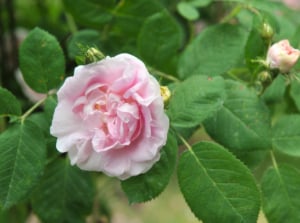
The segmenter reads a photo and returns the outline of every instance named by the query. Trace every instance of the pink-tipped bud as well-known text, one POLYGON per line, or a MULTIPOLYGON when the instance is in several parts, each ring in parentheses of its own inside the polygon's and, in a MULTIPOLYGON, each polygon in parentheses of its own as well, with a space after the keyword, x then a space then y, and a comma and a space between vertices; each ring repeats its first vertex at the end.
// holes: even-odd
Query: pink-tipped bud
POLYGON ((269 48, 266 61, 268 65, 271 69, 278 69, 282 72, 285 73, 289 71, 296 63, 300 55, 300 51, 298 49, 294 49, 290 44, 288 40, 282 40, 274 44, 269 48))
POLYGON ((290 8, 296 10, 300 10, 300 1, 298 0, 283 0, 284 3, 290 8))

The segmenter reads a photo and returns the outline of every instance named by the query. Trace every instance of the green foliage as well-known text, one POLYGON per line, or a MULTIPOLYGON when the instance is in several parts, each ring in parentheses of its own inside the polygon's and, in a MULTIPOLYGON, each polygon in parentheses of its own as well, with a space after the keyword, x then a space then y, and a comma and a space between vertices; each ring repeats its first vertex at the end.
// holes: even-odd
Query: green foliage
POLYGON ((65 61, 64 57, 63 52, 58 42, 55 37, 40 28, 36 28, 30 32, 27 37, 22 44, 20 50, 20 67, 26 82, 32 89, 38 92, 45 93, 52 89, 57 88, 62 81, 64 77, 65 69, 65 61), (54 58, 51 61, 50 58, 54 58))
POLYGON ((157 13, 147 18, 142 27, 139 33, 137 45, 141 56, 146 62, 155 67, 162 68, 167 63, 174 57, 181 46, 182 42, 182 33, 179 25, 174 18, 164 11, 163 12, 157 13))
POLYGON ((181 2, 177 5, 177 9, 180 14, 185 18, 188 20, 192 20, 190 21, 197 20, 199 17, 199 13, 195 7, 188 2, 181 2))
POLYGON ((250 171, 236 158, 222 147, 212 142, 202 142, 194 145, 190 150, 184 152, 180 158, 178 168, 178 178, 180 187, 186 201, 195 215, 204 222, 209 223, 219 223, 236 222, 255 223, 257 219, 260 206, 260 195, 254 179, 250 171))
POLYGON ((281 165, 278 167, 273 167, 267 170, 263 177, 262 181, 263 203, 263 209, 267 218, 269 222, 276 223, 296 223, 300 221, 300 198, 299 194, 300 182, 300 172, 293 167, 286 165, 281 165))
POLYGON ((170 101, 168 110, 168 114, 171 120, 171 125, 178 127, 193 127, 200 124, 202 122, 207 118, 212 116, 216 111, 220 109, 225 99, 224 80, 220 77, 210 77, 202 75, 200 76, 194 76, 189 78, 180 84, 174 90, 172 97, 170 101))
POLYGON ((113 16, 111 12, 115 4, 114 1, 105 0, 100 3, 98 1, 90 0, 78 0, 75 5, 73 0, 63 0, 64 5, 67 11, 68 11, 73 15, 77 22, 90 27, 96 27, 100 25, 100 24, 104 24, 107 23, 112 20, 113 16))
POLYGON ((43 171, 45 163, 46 151, 44 138, 42 133, 36 125, 29 121, 26 121, 22 123, 13 125, 0 135, 0 207, 4 210, 19 202, 26 197, 37 183, 43 171))
POLYGON ((1 87, 0 88, 0 118, 1 116, 14 115, 20 115, 21 113, 21 106, 19 102, 15 96, 12 93, 5 89, 1 87))
POLYGON ((205 121, 205 127, 209 135, 215 140, 231 150, 254 151, 252 150, 271 149, 270 123, 270 118, 268 109, 261 99, 259 99, 255 91, 238 82, 232 81, 226 81, 226 92, 227 96, 222 106, 213 117, 205 121))
POLYGON ((100 49, 101 45, 101 37, 100 33, 94 30, 90 29, 85 29, 87 30, 81 30, 73 34, 70 38, 68 42, 68 56, 72 59, 74 59, 79 56, 85 53, 86 53, 87 48, 91 47, 95 47, 100 49))
POLYGON ((178 70, 180 77, 184 78, 188 77, 192 75, 203 75, 214 76, 223 74, 227 72, 231 68, 239 63, 244 52, 243 50, 247 40, 248 34, 247 30, 242 27, 225 24, 218 25, 212 26, 206 29, 197 36, 188 46, 180 58, 178 70))
POLYGON ((75 167, 70 166, 68 159, 64 159, 58 158, 47 165, 44 175, 39 185, 34 191, 32 199, 32 205, 33 209, 42 220, 44 223, 51 223, 55 222, 60 223, 64 222, 65 223, 69 222, 76 223, 85 223, 84 217, 91 212, 94 193, 94 188, 91 180, 89 174, 82 171, 75 167))
POLYGON ((292 156, 300 156, 300 147, 299 149, 300 141, 300 116, 299 114, 295 114, 293 115, 289 115, 281 117, 276 123, 272 129, 272 138, 273 146, 278 150, 283 153, 285 153, 292 156))
POLYGON ((300 82, 298 81, 294 81, 291 85, 290 94, 298 110, 300 111, 300 96, 299 98, 300 92, 300 82))
POLYGON ((26 220, 28 213, 27 207, 24 205, 20 205, 18 206, 14 206, 8 210, 6 211, 0 211, 0 222, 7 223, 15 223, 26 222, 26 220))
POLYGON ((262 96, 262 97, 266 102, 271 103, 277 102, 283 100, 284 95, 286 88, 286 79, 284 76, 280 75, 278 75, 273 81, 270 86, 267 87, 262 96))
POLYGON ((146 173, 138 176, 132 177, 122 182, 122 188, 126 194, 130 203, 135 203, 148 201, 156 197, 164 190, 168 183, 171 177, 175 167, 178 149, 177 150, 177 145, 176 138, 169 132, 168 139, 166 145, 162 148, 160 160, 146 173))

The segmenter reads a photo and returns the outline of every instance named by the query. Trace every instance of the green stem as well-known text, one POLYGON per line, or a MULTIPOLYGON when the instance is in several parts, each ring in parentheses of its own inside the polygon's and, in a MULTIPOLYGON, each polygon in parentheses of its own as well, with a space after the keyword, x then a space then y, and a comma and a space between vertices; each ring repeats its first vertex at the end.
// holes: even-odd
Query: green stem
POLYGON ((78 30, 78 29, 74 20, 72 16, 68 13, 64 14, 66 15, 66 18, 68 26, 72 34, 76 33, 78 30))
POLYGON ((192 150, 192 146, 182 137, 184 136, 181 136, 178 132, 177 134, 178 136, 183 143, 187 148, 189 151, 194 152, 192 150))
POLYGON ((149 66, 147 67, 149 70, 151 74, 153 71, 153 75, 154 74, 161 77, 174 82, 182 82, 179 79, 173 76, 162 72, 155 69, 155 68, 149 66))
POLYGON ((0 133, 4 131, 6 127, 6 123, 4 117, 0 117, 0 133))
POLYGON ((226 23, 228 22, 233 18, 240 12, 243 7, 239 4, 233 8, 229 14, 224 17, 221 21, 221 23, 226 23))
POLYGON ((270 154, 272 162, 273 165, 276 170, 278 170, 278 166, 277 163, 273 150, 270 150, 270 154))
POLYGON ((44 103, 47 98, 47 95, 46 97, 42 99, 35 104, 22 115, 20 119, 22 123, 23 123, 26 118, 37 108, 42 104, 44 103))
POLYGON ((244 8, 257 15, 260 17, 261 17, 261 13, 259 12, 260 11, 255 8, 249 5, 244 5, 244 8))

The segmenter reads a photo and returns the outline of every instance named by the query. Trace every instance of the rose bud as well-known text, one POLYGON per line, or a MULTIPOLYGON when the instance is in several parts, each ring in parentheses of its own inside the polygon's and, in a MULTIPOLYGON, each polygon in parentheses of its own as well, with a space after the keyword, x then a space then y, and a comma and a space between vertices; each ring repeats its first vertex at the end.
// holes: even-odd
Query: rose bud
POLYGON ((296 63, 300 55, 300 51, 298 49, 294 49, 290 44, 288 40, 282 40, 274 44, 269 48, 266 61, 268 66, 272 69, 278 69, 282 72, 285 73, 289 71, 296 63))
POLYGON ((300 10, 300 1, 298 0, 283 0, 284 3, 290 8, 296 10, 300 10))
POLYGON ((160 149, 165 145, 170 122, 164 111, 164 105, 160 90, 160 86, 156 79, 150 75, 143 62, 130 54, 120 54, 114 57, 107 57, 100 61, 86 65, 75 67, 74 76, 68 77, 57 93, 58 99, 58 104, 55 110, 50 131, 52 135, 57 137, 57 148, 59 152, 67 152, 72 164, 84 170, 100 171, 110 176, 115 176, 122 180, 144 173, 149 170, 160 157, 160 149))

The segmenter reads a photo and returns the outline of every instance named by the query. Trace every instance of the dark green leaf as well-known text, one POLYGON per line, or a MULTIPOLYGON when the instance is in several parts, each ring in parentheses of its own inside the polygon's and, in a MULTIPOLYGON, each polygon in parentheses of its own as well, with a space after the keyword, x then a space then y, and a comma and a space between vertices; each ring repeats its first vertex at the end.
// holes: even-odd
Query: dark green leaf
POLYGON ((166 63, 172 59, 180 47, 182 42, 182 35, 180 27, 177 23, 169 14, 165 12, 161 12, 149 17, 145 22, 142 27, 138 37, 138 45, 139 51, 143 59, 148 63, 153 66, 158 67, 163 67, 166 63))
POLYGON ((280 118, 276 123, 272 129, 272 138, 273 146, 278 150, 283 153, 293 156, 300 156, 300 146, 299 148, 300 142, 300 115, 288 115, 280 118))
POLYGON ((205 121, 205 127, 209 135, 215 140, 229 149, 234 150, 252 151, 262 149, 271 149, 270 120, 268 108, 266 106, 258 97, 255 91, 248 88, 239 82, 227 81, 226 84, 226 89, 227 97, 224 104, 222 104, 222 108, 211 118, 205 121))
POLYGON ((180 58, 178 70, 180 77, 185 78, 189 76, 197 74, 213 76, 218 75, 225 73, 234 66, 240 61, 244 52, 244 47, 245 47, 248 35, 248 31, 240 27, 226 24, 222 24, 207 28, 196 37, 193 41, 186 49, 180 58))
POLYGON ((82 171, 76 167, 70 166, 68 159, 64 159, 58 158, 49 164, 46 169, 44 176, 41 182, 34 192, 32 202, 33 209, 44 223, 85 223, 84 217, 91 212, 93 200, 93 195, 94 189, 88 173, 82 171))
POLYGON ((255 71, 260 64, 256 62, 253 62, 253 60, 260 59, 264 57, 268 46, 265 43, 261 35, 261 31, 262 23, 257 17, 253 17, 253 27, 248 37, 247 42, 245 48, 245 55, 246 63, 249 69, 253 71, 255 71))
POLYGON ((21 205, 19 206, 14 206, 8 210, 6 211, 0 211, 0 222, 3 223, 17 223, 26 222, 26 218, 27 220, 29 213, 28 214, 28 209, 25 205, 21 205))
POLYGON ((12 115, 21 115, 21 106, 17 99, 12 93, 5 89, 1 87, 0 88, 0 118, 1 116, 12 115))
POLYGON ((117 30, 121 29, 123 33, 132 37, 135 39, 137 34, 140 30, 145 19, 152 15, 156 13, 161 12, 165 9, 158 0, 137 0, 139 1, 133 0, 126 0, 122 6, 114 13, 116 20, 116 25, 115 23, 117 30))
POLYGON ((36 125, 29 121, 25 121, 24 123, 16 124, 8 129, 0 135, 0 208, 7 209, 17 203, 28 195, 32 188, 36 185, 37 181, 41 175, 44 168, 46 155, 46 144, 42 132, 36 125))
POLYGON ((219 109, 220 109, 225 99, 224 80, 220 77, 215 77, 213 78, 202 75, 203 76, 193 76, 189 78, 180 84, 178 84, 173 93, 169 105, 168 114, 171 120, 171 125, 178 127, 192 127, 198 125, 207 118, 213 115, 219 109))
POLYGON ((270 223, 299 223, 300 221, 300 172, 296 169, 287 165, 282 165, 277 168, 273 168, 268 169, 264 175, 261 183, 263 195, 263 209, 265 214, 267 218, 270 223))
POLYGON ((115 5, 114 1, 108 0, 95 1, 93 0, 76 0, 75 4, 73 0, 63 0, 64 4, 65 7, 68 12, 70 12, 75 19, 77 21, 81 24, 91 27, 99 28, 100 25, 105 24, 112 20, 113 17, 112 12, 115 5))
POLYGON ((256 223, 260 207, 260 196, 254 179, 251 173, 244 164, 237 159, 229 152, 222 147, 212 142, 201 142, 193 146, 192 149, 185 151, 180 158, 178 168, 178 178, 180 187, 186 201, 193 212, 199 219, 206 223, 256 223))
POLYGON ((46 93, 50 90, 58 87, 62 81, 64 76, 65 70, 65 61, 63 52, 56 38, 47 32, 39 28, 35 28, 29 33, 27 37, 23 42, 20 48, 20 67, 23 74, 25 80, 28 85, 34 90, 41 93, 46 93))
POLYGON ((174 170, 176 162, 177 154, 177 144, 176 139, 173 135, 169 133, 167 143, 163 148, 161 152, 161 158, 149 171, 144 174, 134 177, 129 178, 128 180, 122 181, 122 187, 127 196, 130 203, 135 203, 148 201, 156 197, 164 190, 167 185, 174 170))

